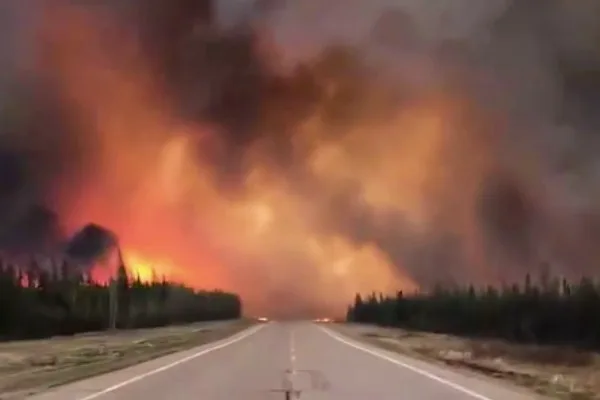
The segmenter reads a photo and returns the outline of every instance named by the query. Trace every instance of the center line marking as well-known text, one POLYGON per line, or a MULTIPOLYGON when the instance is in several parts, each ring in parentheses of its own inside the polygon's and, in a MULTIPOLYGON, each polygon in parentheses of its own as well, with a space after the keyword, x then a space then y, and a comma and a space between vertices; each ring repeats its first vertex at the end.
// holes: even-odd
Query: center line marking
POLYGON ((291 372, 293 376, 296 373, 295 366, 296 357, 295 352, 295 342, 294 331, 293 328, 290 332, 290 354, 291 372))

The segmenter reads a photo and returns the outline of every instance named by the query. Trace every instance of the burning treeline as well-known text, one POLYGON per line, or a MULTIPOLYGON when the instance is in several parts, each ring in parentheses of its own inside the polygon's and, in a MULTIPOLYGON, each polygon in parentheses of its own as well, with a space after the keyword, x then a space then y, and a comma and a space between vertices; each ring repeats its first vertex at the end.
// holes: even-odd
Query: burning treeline
POLYGON ((116 232, 129 268, 142 276, 151 270, 198 287, 221 287, 238 291, 252 310, 286 313, 340 311, 356 291, 428 288, 433 282, 465 280, 492 283, 516 278, 549 262, 555 273, 576 275, 594 269, 600 254, 594 245, 599 236, 596 152, 600 79, 600 10, 596 2, 545 1, 431 2, 397 1, 391 6, 385 2, 293 1, 256 4, 175 0, 84 2, 63 0, 52 2, 10 2, 19 22, 7 37, 16 37, 14 46, 4 46, 15 75, 5 85, 2 141, 4 242, 7 249, 33 249, 31 206, 54 211, 58 220, 34 231, 45 244, 52 231, 57 242, 91 221, 116 232), (229 17, 229 25, 220 24, 220 16, 229 17))

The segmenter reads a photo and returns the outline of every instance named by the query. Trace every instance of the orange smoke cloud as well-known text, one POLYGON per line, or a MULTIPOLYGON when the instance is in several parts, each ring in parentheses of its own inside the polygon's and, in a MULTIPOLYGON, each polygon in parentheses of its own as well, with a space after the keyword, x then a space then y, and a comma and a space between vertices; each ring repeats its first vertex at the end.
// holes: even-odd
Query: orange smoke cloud
MULTIPOLYGON (((556 261, 557 274, 585 270, 600 258, 595 246, 597 227, 597 164, 590 159, 597 122, 593 99, 596 77, 585 72, 597 57, 578 57, 597 38, 595 21, 584 22, 574 15, 595 15, 588 6, 538 5, 545 12, 534 12, 528 2, 499 2, 466 12, 463 5, 400 2, 386 12, 387 1, 375 2, 317 2, 307 11, 303 2, 291 2, 233 29, 199 26, 199 10, 185 9, 187 2, 159 0, 148 10, 146 2, 110 0, 94 6, 64 0, 32 2, 39 5, 22 9, 34 31, 33 48, 14 46, 26 67, 33 56, 35 68, 19 75, 33 80, 10 89, 18 93, 2 111, 7 133, 0 138, 0 162, 8 158, 23 183, 7 196, 5 236, 21 223, 29 229, 29 204, 41 205, 49 227, 56 228, 54 211, 70 233, 91 222, 113 231, 121 244, 123 260, 132 274, 146 280, 163 276, 199 288, 222 288, 240 293, 249 313, 341 313, 356 292, 426 289, 438 281, 496 282, 517 279, 546 261, 556 261), (357 45, 351 49, 330 45, 346 39, 357 45), (572 127, 554 126, 559 119, 572 127), (539 15, 554 16, 541 23, 539 15)), ((93 271, 100 279, 120 262, 113 254, 93 271)), ((27 251, 38 244, 18 238, 1 245, 27 251)))

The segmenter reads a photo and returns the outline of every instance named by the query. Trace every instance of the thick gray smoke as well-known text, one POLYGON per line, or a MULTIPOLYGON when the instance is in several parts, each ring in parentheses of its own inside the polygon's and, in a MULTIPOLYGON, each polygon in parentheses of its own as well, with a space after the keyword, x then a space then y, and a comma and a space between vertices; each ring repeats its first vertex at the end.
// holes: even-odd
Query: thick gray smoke
MULTIPOLYGON (((468 1, 381 1, 368 2, 288 2, 270 17, 279 45, 303 50, 286 52, 294 61, 318 54, 335 42, 359 47, 366 62, 400 89, 399 96, 409 102, 431 87, 440 86, 463 93, 474 111, 487 116, 485 126, 467 126, 475 137, 488 143, 487 155, 493 167, 478 180, 473 207, 486 265, 493 270, 483 279, 517 279, 527 270, 535 270, 549 263, 554 272, 573 276, 592 272, 600 254, 592 246, 598 239, 598 132, 600 128, 600 3, 593 1, 468 1)), ((477 273, 463 266, 468 263, 458 244, 462 239, 452 230, 446 231, 441 223, 437 232, 416 239, 399 214, 382 227, 371 209, 360 202, 357 192, 347 191, 324 203, 334 226, 364 242, 374 241, 400 264, 406 265, 421 284, 436 279, 477 279, 477 273)), ((460 191, 461 171, 459 167, 452 178, 458 183, 454 187, 442 189, 440 203, 448 202, 460 191)), ((445 167, 450 171, 465 160, 450 160, 445 167)), ((467 149, 456 149, 462 157, 469 157, 467 149)), ((440 213, 454 213, 451 208, 440 213)))

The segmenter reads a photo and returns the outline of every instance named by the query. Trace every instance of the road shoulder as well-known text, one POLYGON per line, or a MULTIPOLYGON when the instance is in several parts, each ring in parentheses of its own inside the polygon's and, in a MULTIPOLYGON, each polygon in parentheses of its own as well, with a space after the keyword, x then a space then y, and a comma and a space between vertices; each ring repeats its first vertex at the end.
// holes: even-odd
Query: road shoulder
POLYGON ((3 399, 19 399, 89 378, 134 366, 142 370, 155 361, 157 365, 163 363, 170 357, 178 358, 187 351, 196 351, 200 346, 213 344, 242 332, 255 323, 248 320, 212 322, 182 326, 109 333, 98 333, 67 338, 54 338, 50 340, 0 343, 0 357, 5 356, 0 375, 0 390, 3 399))
POLYGON ((469 369, 457 367, 423 355, 415 352, 410 352, 399 346, 392 344, 390 340, 381 340, 382 337, 390 337, 381 333, 381 328, 365 325, 335 324, 329 324, 323 327, 339 337, 364 348, 369 352, 376 353, 382 358, 387 359, 400 366, 422 375, 458 390, 476 399, 488 399, 496 397, 487 394, 496 392, 509 393, 514 393, 514 398, 531 399, 546 399, 553 398, 544 394, 536 393, 528 388, 469 369))

